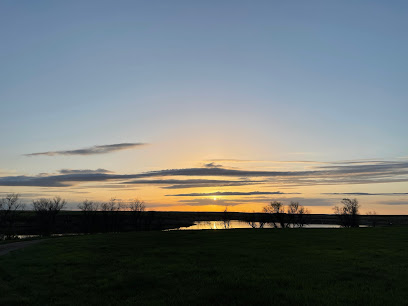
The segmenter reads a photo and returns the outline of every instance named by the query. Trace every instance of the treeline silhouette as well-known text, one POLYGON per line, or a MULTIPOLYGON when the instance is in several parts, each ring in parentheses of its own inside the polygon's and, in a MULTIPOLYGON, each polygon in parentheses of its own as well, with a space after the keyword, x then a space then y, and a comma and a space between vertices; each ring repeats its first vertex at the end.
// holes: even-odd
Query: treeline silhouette
POLYGON ((22 203, 18 194, 10 194, 0 200, 0 240, 15 239, 18 234, 27 234, 47 236, 58 233, 95 233, 128 231, 151 230, 163 229, 161 217, 157 216, 155 211, 145 211, 146 207, 143 201, 137 199, 127 202, 123 202, 113 198, 106 202, 99 203, 97 202, 86 200, 78 205, 78 211, 63 211, 62 209, 66 207, 67 202, 63 199, 59 197, 49 198, 43 198, 33 201, 30 207, 22 203))
POLYGON ((263 213, 258 213, 254 212, 250 214, 246 214, 242 219, 253 228, 264 228, 266 224, 268 224, 275 228, 301 228, 311 223, 310 211, 308 210, 297 202, 292 202, 286 206, 281 202, 274 201, 269 204, 263 208, 263 213))
POLYGON ((104 232, 113 232, 161 229, 161 219, 157 217, 155 211, 145 211, 146 206, 142 200, 135 199, 125 203, 114 198, 113 198, 106 202, 100 203, 86 200, 77 206, 82 213, 81 232, 87 233, 104 232))
POLYGON ((77 212, 64 210, 68 202, 59 197, 38 199, 29 204, 23 204, 18 194, 12 193, 0 199, 0 240, 13 239, 20 235, 40 235, 47 236, 55 234, 97 233, 131 231, 141 231, 175 229, 192 225, 197 221, 222 221, 225 228, 230 228, 230 220, 244 221, 253 228, 262 228, 267 224, 276 228, 288 228, 303 227, 308 224, 338 224, 344 227, 357 227, 361 224, 368 226, 408 225, 408 216, 403 215, 389 216, 378 215, 374 212, 369 212, 365 217, 359 214, 360 205, 357 200, 343 199, 340 207, 334 207, 334 214, 312 214, 297 202, 292 202, 288 205, 275 201, 264 207, 263 212, 244 213, 236 212, 229 212, 227 208, 222 212, 163 212, 147 211, 145 203, 138 199, 125 202, 113 198, 106 202, 98 202, 86 200, 79 204, 77 212))

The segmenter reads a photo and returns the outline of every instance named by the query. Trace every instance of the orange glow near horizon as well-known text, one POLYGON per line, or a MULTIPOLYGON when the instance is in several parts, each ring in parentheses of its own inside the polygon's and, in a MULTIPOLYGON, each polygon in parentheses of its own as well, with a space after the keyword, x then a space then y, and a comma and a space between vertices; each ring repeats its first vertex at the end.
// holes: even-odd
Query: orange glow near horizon
MULTIPOLYGON (((370 196, 358 195, 358 190, 370 193, 376 193, 399 192, 407 187, 407 183, 403 182, 392 183, 392 188, 387 184, 360 184, 356 186, 350 185, 322 185, 298 186, 287 180, 270 183, 264 178, 252 178, 251 180, 261 182, 241 185, 204 186, 193 186, 183 187, 183 185, 166 188, 178 181, 193 181, 234 182, 240 179, 221 176, 177 176, 169 178, 165 177, 151 181, 160 183, 161 180, 168 180, 170 184, 148 184, 149 180, 142 185, 128 183, 116 182, 97 184, 99 182, 77 183, 67 187, 0 187, 0 191, 4 193, 15 192, 21 194, 26 203, 30 204, 32 199, 43 197, 49 197, 60 196, 68 201, 68 209, 77 209, 77 204, 86 199, 99 202, 105 202, 112 198, 125 202, 137 198, 145 202, 147 209, 161 211, 195 211, 222 212, 227 206, 229 211, 246 212, 261 212, 263 207, 272 201, 280 201, 286 204, 295 201, 306 207, 313 213, 332 214, 334 205, 339 205, 342 198, 358 198, 361 205, 361 212, 375 211, 379 214, 408 214, 406 205, 383 205, 389 201, 393 201, 397 203, 403 203, 406 198, 403 194, 394 196, 370 196), (345 191, 354 191, 357 195, 346 195, 345 191)), ((309 164, 295 163, 289 163, 291 171, 295 171, 308 169, 309 164)), ((224 169, 237 169, 231 166, 227 164, 224 169)))
MULTIPOLYGON (((60 190, 47 190, 47 192, 37 191, 38 196, 30 196, 36 191, 32 190, 25 190, 21 187, 3 191, 8 193, 13 192, 18 193, 22 196, 22 200, 29 206, 32 200, 41 197, 49 197, 60 196, 68 201, 68 209, 77 209, 77 204, 86 199, 99 202, 105 202, 112 198, 115 198, 123 202, 127 202, 133 199, 137 198, 145 202, 147 210, 168 211, 217 212, 223 212, 227 206, 229 211, 244 212, 261 212, 263 207, 272 201, 281 201, 287 204, 291 201, 296 201, 308 208, 311 213, 318 214, 332 214, 334 205, 340 205, 341 196, 334 197, 322 196, 315 192, 316 187, 302 189, 298 188, 291 191, 301 193, 301 198, 297 195, 293 196, 285 195, 266 196, 252 199, 251 196, 239 196, 185 197, 167 196, 168 191, 155 187, 148 188, 142 192, 139 190, 126 190, 122 191, 118 190, 103 190, 92 188, 83 193, 76 194, 69 190, 64 191, 60 190), (319 203, 318 200, 327 201, 319 203)), ((379 214, 408 214, 403 205, 391 205, 385 206, 380 203, 387 198, 374 199, 368 196, 365 197, 361 196, 358 199, 361 206, 361 213, 365 214, 366 212, 375 211, 379 214)), ((215 192, 213 188, 194 188, 190 189, 184 189, 184 193, 202 193, 215 192)), ((251 188, 245 187, 240 187, 239 192, 251 190, 251 188)), ((257 188, 261 191, 267 188, 257 188)), ((216 189, 222 192, 223 188, 216 189)))

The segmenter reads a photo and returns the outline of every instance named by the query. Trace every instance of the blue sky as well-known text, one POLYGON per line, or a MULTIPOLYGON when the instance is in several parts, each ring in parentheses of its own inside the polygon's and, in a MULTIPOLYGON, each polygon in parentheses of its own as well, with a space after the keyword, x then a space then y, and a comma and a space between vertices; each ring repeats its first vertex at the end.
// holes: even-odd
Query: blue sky
MULTIPOLYGON (((104 169, 122 174, 167 169, 198 167, 212 159, 264 160, 269 162, 240 164, 244 169, 277 168, 304 170, 304 165, 275 164, 270 161, 306 160, 320 162, 369 159, 395 161, 408 156, 406 138, 408 105, 406 88, 408 43, 405 33, 408 25, 408 4, 403 1, 61 1, 0 1, 0 100, 2 106, 0 168, 4 176, 54 174, 63 169, 104 169), (24 156, 29 153, 71 150, 118 143, 148 143, 138 148, 93 155, 24 156)), ((149 186, 143 186, 132 191, 158 205, 173 201, 149 186)), ((22 186, 16 187, 4 186, 0 191, 39 194, 44 190, 30 190, 22 186)), ((382 188, 400 192, 408 191, 406 182, 390 183, 382 188)), ((373 184, 361 187, 348 183, 341 188, 361 191, 375 189, 373 184)), ((98 198, 101 188, 91 191, 83 196, 98 198)), ((322 198, 315 189, 315 194, 306 191, 305 198, 322 198)), ((200 193, 215 192, 226 188, 214 186, 212 190, 203 189, 200 193)), ((53 188, 52 193, 69 194, 64 188, 53 188)), ((113 188, 112 196, 126 194, 113 188)), ((407 211, 406 206, 398 205, 398 212, 407 211)), ((223 167, 236 167, 238 163, 229 164, 224 162, 223 167)), ((366 203, 382 202, 379 197, 366 203)), ((327 186, 315 186, 327 192, 327 186)), ((277 186, 261 186, 265 189, 277 186)))

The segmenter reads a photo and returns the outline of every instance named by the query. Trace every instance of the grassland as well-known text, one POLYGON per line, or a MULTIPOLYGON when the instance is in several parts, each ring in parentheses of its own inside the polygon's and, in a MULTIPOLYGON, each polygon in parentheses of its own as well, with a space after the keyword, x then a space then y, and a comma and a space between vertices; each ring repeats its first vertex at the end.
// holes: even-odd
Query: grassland
POLYGON ((49 239, 23 250, 16 251, 0 257, 0 305, 46 304, 69 305, 265 305, 408 305, 408 227, 403 227, 385 228, 336 229, 273 229, 251 230, 147 232, 90 235, 49 239))

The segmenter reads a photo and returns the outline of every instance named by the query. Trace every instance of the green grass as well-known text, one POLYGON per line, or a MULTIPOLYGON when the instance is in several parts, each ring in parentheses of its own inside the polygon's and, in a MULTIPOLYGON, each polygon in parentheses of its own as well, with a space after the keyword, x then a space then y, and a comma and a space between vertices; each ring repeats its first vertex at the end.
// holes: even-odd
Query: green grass
POLYGON ((50 239, 28 248, 0 257, 0 305, 36 304, 79 305, 269 305, 408 305, 408 228, 363 228, 358 229, 278 229, 250 230, 146 232, 91 235, 50 239))

